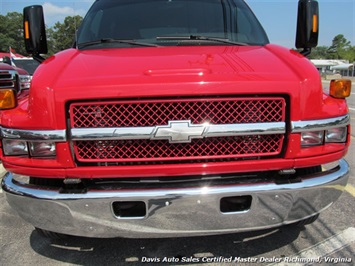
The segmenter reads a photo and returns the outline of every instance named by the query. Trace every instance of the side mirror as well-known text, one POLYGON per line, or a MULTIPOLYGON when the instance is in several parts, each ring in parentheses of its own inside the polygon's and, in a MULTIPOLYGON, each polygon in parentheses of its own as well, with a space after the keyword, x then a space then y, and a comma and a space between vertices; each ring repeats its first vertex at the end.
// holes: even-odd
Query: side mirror
POLYGON ((316 47, 318 43, 319 23, 319 11, 318 2, 314 0, 299 0, 298 7, 297 33, 296 36, 296 49, 303 49, 302 54, 307 55, 311 52, 311 48, 316 47))
POLYGON ((39 54, 45 54, 48 52, 44 18, 43 11, 43 6, 35 5, 24 8, 24 33, 25 45, 27 53, 32 54, 34 59, 40 62, 44 60, 39 54))

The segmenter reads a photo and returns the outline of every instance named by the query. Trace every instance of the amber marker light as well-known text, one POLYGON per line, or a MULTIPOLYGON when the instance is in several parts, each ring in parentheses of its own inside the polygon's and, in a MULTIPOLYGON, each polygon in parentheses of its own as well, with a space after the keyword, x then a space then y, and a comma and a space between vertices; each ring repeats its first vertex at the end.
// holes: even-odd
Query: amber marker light
POLYGON ((16 108, 16 97, 13 89, 0 89, 0 110, 16 108))
POLYGON ((316 33, 318 30, 318 16, 317 15, 313 15, 313 28, 312 29, 313 33, 316 33))
POLYGON ((335 97, 333 98, 343 99, 350 96, 351 92, 351 80, 345 79, 337 79, 335 80, 331 80, 330 85, 330 96, 335 97))
POLYGON ((24 27, 25 39, 29 39, 30 38, 29 29, 29 22, 27 21, 24 22, 24 27))

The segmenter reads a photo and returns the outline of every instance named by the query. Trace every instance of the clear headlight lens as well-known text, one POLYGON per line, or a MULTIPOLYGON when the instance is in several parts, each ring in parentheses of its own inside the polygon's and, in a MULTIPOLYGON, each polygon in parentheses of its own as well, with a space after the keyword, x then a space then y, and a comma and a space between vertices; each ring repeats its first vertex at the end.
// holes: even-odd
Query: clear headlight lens
POLYGON ((301 135, 301 146, 304 147, 318 146, 327 143, 345 143, 347 139, 347 127, 339 127, 337 128, 332 128, 325 131, 321 131, 303 132, 301 135))
POLYGON ((301 135, 301 146, 303 147, 307 147, 321 145, 323 144, 324 136, 324 131, 315 131, 311 132, 303 132, 301 135))
POLYGON ((3 142, 3 146, 4 154, 7 156, 17 156, 24 155, 34 157, 51 157, 56 156, 56 146, 54 142, 27 142, 23 140, 4 139, 3 142))
POLYGON ((342 143, 346 142, 347 136, 347 127, 341 127, 339 128, 333 128, 326 131, 325 140, 326 143, 342 143))
POLYGON ((31 76, 29 75, 19 75, 20 82, 21 88, 22 89, 28 89, 30 88, 31 80, 31 76))
POLYGON ((3 142, 3 146, 4 154, 8 156, 23 155, 28 155, 28 149, 27 142, 22 140, 16 140, 4 139, 3 142))
POLYGON ((56 148, 55 143, 51 142, 31 142, 30 144, 29 142, 30 152, 31 156, 36 157, 51 157, 56 155, 56 148))

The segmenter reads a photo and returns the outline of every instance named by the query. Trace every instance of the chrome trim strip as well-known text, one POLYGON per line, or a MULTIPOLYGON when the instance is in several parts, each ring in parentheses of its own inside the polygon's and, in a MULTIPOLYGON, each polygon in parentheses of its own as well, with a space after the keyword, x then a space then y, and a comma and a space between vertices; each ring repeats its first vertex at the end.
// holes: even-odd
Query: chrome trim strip
POLYGON ((0 128, 1 132, 1 137, 7 139, 20 139, 26 141, 31 141, 33 142, 40 141, 65 142, 67 140, 66 135, 66 130, 21 130, 4 128, 0 128))
POLYGON ((190 121, 170 121, 168 126, 144 127, 131 127, 123 128, 125 127, 111 128, 75 128, 71 129, 71 138, 73 141, 88 140, 122 140, 145 139, 155 140, 160 139, 169 139, 170 142, 190 142, 191 138, 231 137, 234 136, 278 134, 285 134, 286 130, 286 124, 285 122, 245 124, 229 124, 223 125, 201 124, 197 125, 191 124, 191 128, 197 127, 198 133, 191 131, 191 135, 185 134, 177 128, 172 129, 171 124, 186 123, 190 121), (179 141, 170 140, 176 136, 179 141), (177 136, 181 134, 184 136, 177 136))
POLYGON ((243 136, 256 135, 281 134, 286 134, 286 122, 272 122, 270 123, 266 123, 244 124, 235 124, 217 125, 213 125, 209 127, 206 134, 208 137, 243 136))
POLYGON ((350 124, 350 115, 349 114, 339 117, 326 119, 318 120, 302 121, 292 122, 291 125, 291 133, 299 133, 311 131, 318 131, 327 130, 335 127, 339 127, 346 126, 350 124))
MULTIPOLYGON (((230 137, 234 136, 278 134, 286 134, 286 122, 264 123, 257 123, 214 125, 210 124, 194 125, 189 121, 170 121, 169 126, 141 127, 98 128, 75 128, 71 129, 71 139, 75 141, 82 140, 123 140, 146 139, 154 140, 159 139, 167 139, 171 138, 172 134, 179 134, 183 132, 171 130, 171 124, 176 123, 188 123, 188 127, 192 127, 196 126, 202 133, 190 136, 185 134, 179 142, 186 142, 186 136, 190 138, 230 137), (166 133, 162 136, 163 129, 168 129, 166 133), (156 134, 161 131, 159 135, 156 134)), ((4 128, 0 128, 1 137, 9 139, 19 139, 27 141, 42 141, 46 140, 56 142, 63 142, 67 140, 66 134, 66 130, 23 130, 4 128)), ((291 133, 299 133, 307 131, 312 131, 325 130, 336 127, 346 126, 350 124, 350 115, 344 115, 344 116, 328 119, 291 122, 291 133)))
POLYGON ((125 128, 75 128, 71 129, 71 140, 77 141, 82 140, 122 140, 145 139, 150 139, 152 134, 156 127, 127 127, 125 128))
POLYGON ((337 166, 324 172, 301 177, 301 181, 294 183, 277 184, 272 181, 264 182, 237 183, 214 186, 203 186, 192 188, 176 187, 149 189, 133 189, 123 188, 101 189, 93 188, 85 193, 61 193, 55 190, 27 184, 14 180, 20 177, 11 173, 6 174, 2 182, 2 188, 10 205, 24 219, 36 227, 64 234, 94 237, 157 237, 191 236, 238 232, 266 229, 295 222, 312 216, 327 208, 340 197, 347 183, 349 176, 349 166, 346 161, 342 159, 337 166), (146 203, 146 216, 139 219, 134 217, 119 219, 112 212, 112 205, 114 201, 127 202, 137 201, 146 203), (238 196, 249 196, 253 198, 248 211, 222 213, 220 207, 220 200, 225 197, 235 197, 238 196), (167 217, 174 217, 173 224, 167 217), (54 217, 51 221, 47 217, 54 217))

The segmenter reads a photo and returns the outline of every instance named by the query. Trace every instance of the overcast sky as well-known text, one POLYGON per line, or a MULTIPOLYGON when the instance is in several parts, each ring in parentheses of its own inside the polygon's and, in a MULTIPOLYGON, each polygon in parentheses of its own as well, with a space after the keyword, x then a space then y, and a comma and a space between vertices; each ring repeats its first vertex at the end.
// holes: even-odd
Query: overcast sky
MULTIPOLYGON (((296 27, 297 0, 245 0, 249 5, 257 16, 268 34, 270 41, 290 48, 294 48, 294 43, 296 27)), ((338 34, 342 34, 355 46, 355 0, 318 0, 320 7, 320 28, 319 45, 323 45, 330 46, 333 38, 338 34)), ((5 15, 9 12, 17 11, 22 13, 23 7, 34 4, 44 5, 46 25, 51 26, 58 21, 62 22, 66 16, 80 15, 84 16, 94 0, 79 0, 75 1, 71 0, 50 0, 46 1, 36 0, 0 0, 0 14, 5 15)))

